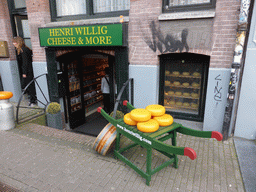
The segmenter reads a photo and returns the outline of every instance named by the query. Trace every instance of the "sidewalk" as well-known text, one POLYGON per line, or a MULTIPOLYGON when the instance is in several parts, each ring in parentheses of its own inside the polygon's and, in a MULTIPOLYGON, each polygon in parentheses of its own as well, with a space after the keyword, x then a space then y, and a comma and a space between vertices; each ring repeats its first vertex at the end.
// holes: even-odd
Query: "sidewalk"
MULTIPOLYGON (((179 168, 176 169, 171 166, 165 168, 153 175, 150 186, 147 186, 145 180, 133 170, 120 161, 115 159, 112 153, 106 156, 102 156, 92 150, 92 147, 95 137, 59 130, 30 123, 8 131, 0 131, 0 182, 4 183, 10 186, 25 192, 34 191, 107 191, 166 191, 170 192, 181 191, 200 191, 204 192, 219 191, 219 192, 232 191, 243 192, 244 188, 232 137, 226 142, 219 142, 213 139, 199 138, 178 134, 178 146, 184 146, 193 148, 197 153, 197 158, 193 161, 184 156, 179 156, 179 168)), ((125 153, 125 156, 135 163, 139 168, 145 169, 145 150, 138 146, 125 153)), ((163 156, 154 150, 153 155, 152 168, 166 159, 163 156)), ((127 141, 123 139, 121 142, 124 146, 127 141)))

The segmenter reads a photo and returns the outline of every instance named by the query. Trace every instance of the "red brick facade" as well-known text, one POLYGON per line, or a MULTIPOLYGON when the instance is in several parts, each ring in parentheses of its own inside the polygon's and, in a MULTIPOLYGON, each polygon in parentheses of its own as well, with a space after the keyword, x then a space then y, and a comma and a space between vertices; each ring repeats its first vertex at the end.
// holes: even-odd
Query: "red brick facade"
MULTIPOLYGON (((222 0, 218 0, 216 4, 215 14, 216 14, 213 20, 212 33, 213 34, 211 38, 212 44, 211 50, 194 48, 190 49, 189 52, 194 53, 202 54, 211 56, 210 67, 215 68, 230 68, 233 60, 233 55, 235 46, 236 38, 236 33, 238 22, 240 3, 240 1, 234 0, 230 0, 226 1, 222 0)), ((162 12, 162 0, 150 0, 142 1, 136 0, 138 1, 131 1, 131 5, 129 15, 129 62, 134 65, 159 65, 158 57, 161 53, 158 51, 155 52, 151 50, 145 42, 143 38, 148 31, 150 31, 149 24, 150 21, 155 21, 156 25, 159 25, 158 17, 162 12)), ((148 37, 152 40, 152 36, 148 37)), ((184 20, 180 20, 181 22, 184 20)))
POLYGON ((162 1, 160 0, 139 0, 137 1, 131 1, 130 7, 129 18, 129 29, 128 33, 129 41, 129 61, 131 64, 146 65, 158 65, 159 63, 158 57, 158 53, 151 50, 145 42, 143 38, 143 33, 145 33, 149 32, 149 22, 153 20, 153 21, 157 21, 158 17, 161 13, 162 5, 162 1))
POLYGON ((0 62, 2 60, 15 60, 16 58, 15 53, 15 49, 12 43, 13 34, 12 31, 10 21, 9 11, 7 1, 5 0, 0 0, 0 36, 0 40, 5 41, 7 41, 9 50, 9 53, 10 57, 8 58, 0 58, 0 62))
MULTIPOLYGON (((190 49, 189 52, 203 54, 211 56, 210 67, 217 68, 229 68, 233 60, 233 55, 235 44, 240 4, 240 1, 234 0, 218 0, 216 4, 215 16, 212 28, 213 32, 212 41, 212 50, 196 49, 190 49)), ((130 2, 129 23, 129 29, 128 33, 129 41, 129 63, 136 65, 159 65, 158 55, 162 54, 158 50, 155 52, 150 49, 143 38, 150 30, 149 25, 150 21, 155 21, 157 28, 159 25, 158 17, 162 14, 162 0, 134 0, 130 2)), ((46 58, 44 48, 41 48, 39 42, 38 27, 44 27, 47 23, 51 22, 49 0, 26 0, 28 17, 30 28, 31 37, 33 52, 34 54, 33 61, 38 62, 45 62, 46 58)), ((1 60, 15 60, 15 50, 12 44, 12 32, 10 23, 9 12, 6 0, 0 0, 0 20, 1 24, 0 33, 1 40, 7 41, 9 46, 10 58, 6 59, 1 58, 1 60)))
POLYGON ((29 20, 31 38, 33 53, 33 61, 36 62, 45 62, 46 60, 45 52, 44 48, 40 47, 38 31, 39 26, 40 27, 44 27, 47 22, 48 24, 51 20, 50 13, 49 0, 26 0, 27 9, 28 15, 28 22, 29 20))
POLYGON ((211 57, 210 66, 216 68, 230 68, 233 61, 233 56, 236 40, 236 32, 238 24, 238 21, 240 9, 240 0, 239 1, 235 0, 221 0, 223 1, 218 0, 216 4, 216 15, 214 19, 213 32, 213 43, 211 57))

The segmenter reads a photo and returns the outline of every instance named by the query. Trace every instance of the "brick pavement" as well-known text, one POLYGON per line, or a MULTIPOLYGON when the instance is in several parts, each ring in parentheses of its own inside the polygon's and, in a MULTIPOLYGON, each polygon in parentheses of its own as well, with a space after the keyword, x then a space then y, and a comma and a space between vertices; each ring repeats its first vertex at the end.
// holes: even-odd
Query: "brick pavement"
MULTIPOLYGON (((147 186, 144 179, 122 162, 114 158, 112 153, 106 156, 102 156, 93 151, 92 147, 95 137, 55 129, 34 124, 29 124, 7 131, 0 131, 0 181, 6 184, 22 191, 130 191, 201 191, 218 192, 233 191, 242 192, 244 189, 237 158, 232 138, 225 142, 219 142, 213 139, 199 138, 178 134, 178 146, 185 146, 193 148, 197 153, 197 158, 193 161, 184 156, 179 156, 179 168, 176 169, 171 166, 166 167, 152 176, 150 186, 147 186)), ((138 146, 125 153, 124 155, 139 167, 145 169, 146 150, 138 146)), ((157 166, 167 158, 161 154, 154 150, 153 154, 152 167, 157 166)), ((121 142, 123 146, 130 142, 123 138, 121 142)))

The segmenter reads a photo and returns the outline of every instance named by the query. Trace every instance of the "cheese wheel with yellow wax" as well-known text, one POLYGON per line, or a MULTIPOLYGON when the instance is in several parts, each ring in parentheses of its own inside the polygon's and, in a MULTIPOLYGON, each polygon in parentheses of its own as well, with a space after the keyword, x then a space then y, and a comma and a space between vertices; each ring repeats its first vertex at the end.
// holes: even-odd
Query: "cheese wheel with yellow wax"
POLYGON ((173 122, 173 117, 172 116, 168 114, 164 114, 164 115, 157 117, 152 118, 154 119, 158 122, 160 126, 168 126, 172 124, 173 122))
POLYGON ((159 124, 156 120, 152 119, 148 120, 150 121, 142 122, 138 122, 137 125, 137 129, 142 132, 149 133, 157 131, 159 128, 159 124))
POLYGON ((140 108, 136 109, 134 109, 130 112, 130 116, 132 120, 139 122, 144 122, 149 120, 150 118, 151 120, 151 114, 148 110, 140 108))
POLYGON ((126 113, 128 114, 124 115, 124 122, 129 125, 133 125, 131 126, 137 125, 137 122, 132 119, 130 115, 130 113, 126 113))
POLYGON ((154 105, 149 105, 146 107, 146 111, 147 109, 151 114, 153 116, 163 116, 161 115, 165 114, 165 107, 161 105, 153 104, 154 105))
POLYGON ((182 106, 182 102, 176 102, 177 107, 178 106, 182 106))

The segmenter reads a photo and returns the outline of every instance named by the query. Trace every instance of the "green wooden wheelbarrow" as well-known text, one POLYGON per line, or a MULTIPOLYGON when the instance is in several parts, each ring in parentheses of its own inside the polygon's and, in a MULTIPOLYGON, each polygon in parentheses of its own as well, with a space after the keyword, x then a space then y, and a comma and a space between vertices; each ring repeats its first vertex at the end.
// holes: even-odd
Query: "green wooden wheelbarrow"
MULTIPOLYGON (((214 138, 221 142, 223 137, 222 134, 216 131, 199 131, 191 129, 185 127, 180 124, 174 122, 171 126, 161 127, 155 132, 151 133, 144 133, 139 131, 136 126, 131 126, 124 123, 123 119, 115 119, 110 116, 99 106, 98 111, 103 117, 116 127, 116 145, 114 151, 114 155, 125 163, 146 179, 146 184, 149 185, 151 180, 151 176, 165 167, 173 163, 175 168, 178 168, 178 159, 177 155, 181 155, 188 156, 192 160, 196 159, 197 156, 195 151, 191 148, 187 147, 178 147, 176 137, 177 139, 177 132, 187 135, 198 137, 207 138, 214 138), (134 163, 130 162, 127 158, 122 155, 123 152, 130 149, 138 145, 139 145, 147 149, 146 164, 146 172, 137 167, 134 163), (151 166, 152 158, 152 149, 154 149, 166 156, 170 159, 152 170, 151 166), (120 146, 120 136, 122 135, 133 141, 134 143, 121 149, 120 146), (167 140, 172 139, 172 145, 166 144, 162 142, 167 140)), ((131 110, 135 109, 127 100, 122 103, 131 110)))

